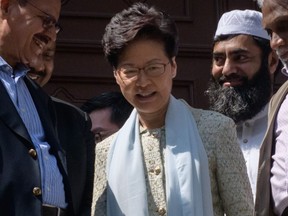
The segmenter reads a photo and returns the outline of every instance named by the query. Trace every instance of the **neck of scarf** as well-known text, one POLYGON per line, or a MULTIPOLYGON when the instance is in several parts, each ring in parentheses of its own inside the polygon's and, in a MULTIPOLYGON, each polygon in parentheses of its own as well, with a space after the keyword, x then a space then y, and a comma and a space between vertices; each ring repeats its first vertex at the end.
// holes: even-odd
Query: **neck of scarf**
MULTIPOLYGON (((166 143, 165 160, 165 165, 167 214, 181 216, 212 216, 213 212, 208 162, 207 156, 194 119, 189 106, 185 103, 170 96, 169 104, 165 120, 166 143)), ((139 132, 139 118, 136 110, 134 109, 130 116, 113 141, 109 151, 107 165, 107 178, 108 182, 107 197, 107 208, 109 216, 115 216, 122 215, 131 216, 136 214, 139 216, 145 216, 149 215, 147 203, 147 195, 144 168, 144 163, 139 132)))

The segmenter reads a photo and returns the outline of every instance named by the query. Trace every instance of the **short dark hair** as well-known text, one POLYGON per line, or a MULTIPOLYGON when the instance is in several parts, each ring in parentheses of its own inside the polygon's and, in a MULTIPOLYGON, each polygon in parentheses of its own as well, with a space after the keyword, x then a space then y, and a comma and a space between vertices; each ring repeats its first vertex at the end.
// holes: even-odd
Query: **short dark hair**
POLYGON ((95 110, 99 110, 107 108, 111 108, 111 116, 110 121, 113 123, 117 124, 119 128, 123 125, 128 118, 130 114, 133 109, 133 107, 125 98, 120 92, 105 92, 86 101, 81 107, 82 110, 88 113, 90 113, 95 110))
POLYGON ((178 31, 176 25, 174 21, 169 15, 162 11, 157 10, 155 7, 150 7, 146 4, 142 3, 135 3, 130 7, 118 13, 111 19, 110 23, 106 26, 104 35, 102 41, 104 52, 105 55, 111 65, 116 68, 118 65, 118 59, 122 52, 128 44, 130 42, 134 40, 145 38, 159 41, 164 43, 165 50, 167 57, 171 59, 173 57, 177 55, 178 51, 178 31))

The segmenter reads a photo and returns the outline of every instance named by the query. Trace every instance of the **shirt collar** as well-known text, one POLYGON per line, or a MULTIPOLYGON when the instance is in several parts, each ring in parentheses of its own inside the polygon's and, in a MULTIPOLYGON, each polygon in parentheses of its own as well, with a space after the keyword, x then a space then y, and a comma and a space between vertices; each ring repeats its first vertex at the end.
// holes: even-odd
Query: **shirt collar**
POLYGON ((11 74, 13 70, 11 66, 0 56, 0 65, 1 71, 6 72, 10 72, 11 74))
POLYGON ((268 104, 270 103, 267 103, 262 110, 255 115, 255 116, 250 119, 237 123, 238 126, 244 124, 242 123, 246 122, 250 124, 254 123, 257 120, 262 118, 267 117, 268 111, 268 104))
POLYGON ((21 77, 26 75, 27 73, 30 69, 30 68, 21 63, 17 64, 14 69, 0 56, 0 67, 1 71, 8 74, 12 76, 13 72, 14 73, 16 77, 16 75, 21 77))

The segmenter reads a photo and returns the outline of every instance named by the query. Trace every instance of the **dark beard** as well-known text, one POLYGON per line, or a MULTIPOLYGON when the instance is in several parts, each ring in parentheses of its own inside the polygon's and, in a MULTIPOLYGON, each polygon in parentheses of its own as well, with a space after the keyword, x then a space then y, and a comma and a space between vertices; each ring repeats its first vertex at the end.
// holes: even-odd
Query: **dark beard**
POLYGON ((262 63, 261 67, 251 80, 246 80, 242 86, 232 87, 222 87, 216 79, 212 76, 209 82, 208 89, 205 93, 209 98, 210 109, 221 113, 233 119, 237 123, 245 120, 250 119, 263 109, 263 108, 269 101, 272 91, 272 83, 267 65, 262 63))

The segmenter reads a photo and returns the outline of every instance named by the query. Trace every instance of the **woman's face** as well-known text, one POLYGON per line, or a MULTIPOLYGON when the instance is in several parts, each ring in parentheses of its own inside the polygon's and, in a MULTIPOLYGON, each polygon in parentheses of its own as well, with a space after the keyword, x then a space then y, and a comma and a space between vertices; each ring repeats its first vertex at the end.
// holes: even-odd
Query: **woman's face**
POLYGON ((172 87, 172 80, 176 75, 177 67, 174 56, 170 61, 165 53, 164 43, 157 41, 146 39, 140 39, 130 43, 124 50, 119 59, 118 67, 114 70, 114 75, 119 86, 124 96, 137 110, 139 114, 154 114, 166 112, 167 107, 172 87))

